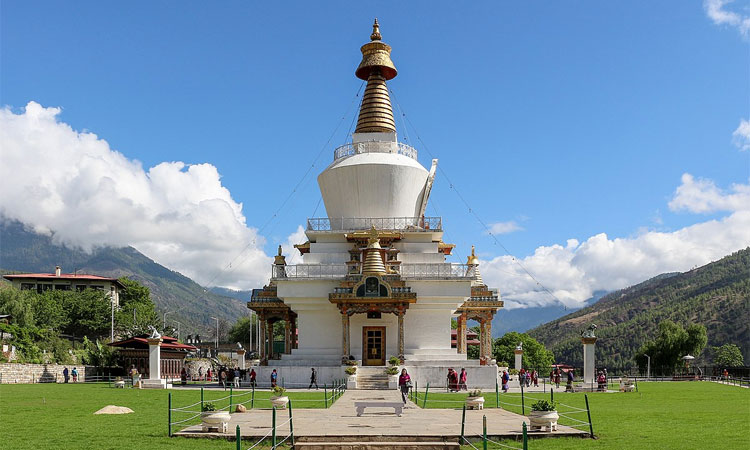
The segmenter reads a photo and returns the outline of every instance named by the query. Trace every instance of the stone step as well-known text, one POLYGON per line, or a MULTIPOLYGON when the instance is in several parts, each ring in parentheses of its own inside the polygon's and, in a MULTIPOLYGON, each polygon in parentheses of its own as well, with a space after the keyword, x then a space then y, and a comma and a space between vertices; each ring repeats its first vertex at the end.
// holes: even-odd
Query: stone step
POLYGON ((375 441, 351 442, 301 442, 297 441, 294 446, 295 450, 303 449, 308 450, 376 450, 384 449, 405 450, 460 450, 459 443, 443 442, 436 441, 432 442, 388 441, 383 441, 379 442, 375 441))

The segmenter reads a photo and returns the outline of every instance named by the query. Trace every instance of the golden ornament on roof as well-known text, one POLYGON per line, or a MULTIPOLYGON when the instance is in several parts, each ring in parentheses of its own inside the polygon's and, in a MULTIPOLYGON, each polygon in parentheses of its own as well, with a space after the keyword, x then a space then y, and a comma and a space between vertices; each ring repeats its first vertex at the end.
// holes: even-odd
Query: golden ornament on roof
POLYGON ((467 259, 467 265, 479 265, 479 261, 475 254, 475 249, 474 245, 472 245, 471 250, 471 254, 467 259))
POLYGON ((363 58, 355 73, 357 77, 367 82, 355 131, 357 133, 386 132, 395 132, 396 128, 386 81, 392 79, 397 75, 397 71, 390 57, 391 47, 380 40, 381 36, 377 19, 375 19, 371 36, 371 41, 361 47, 363 58))

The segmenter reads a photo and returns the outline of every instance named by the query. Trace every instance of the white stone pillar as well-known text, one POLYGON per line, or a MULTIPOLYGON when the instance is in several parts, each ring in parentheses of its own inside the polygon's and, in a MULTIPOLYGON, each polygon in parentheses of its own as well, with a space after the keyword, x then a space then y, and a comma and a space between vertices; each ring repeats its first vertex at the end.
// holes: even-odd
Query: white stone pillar
POLYGON ((246 365, 245 358, 246 350, 244 349, 239 349, 235 352, 237 353, 239 368, 240 370, 244 370, 246 369, 246 365))
POLYGON ((595 380, 595 343, 597 339, 596 337, 582 337, 584 366, 583 373, 583 379, 585 386, 589 387, 592 386, 595 380))
POLYGON ((517 350, 514 350, 515 358, 515 369, 519 371, 521 370, 522 366, 522 360, 523 350, 519 349, 515 349, 517 350))
POLYGON ((160 346, 162 342, 162 338, 157 338, 153 339, 149 338, 148 340, 149 348, 149 380, 161 380, 161 369, 160 346))

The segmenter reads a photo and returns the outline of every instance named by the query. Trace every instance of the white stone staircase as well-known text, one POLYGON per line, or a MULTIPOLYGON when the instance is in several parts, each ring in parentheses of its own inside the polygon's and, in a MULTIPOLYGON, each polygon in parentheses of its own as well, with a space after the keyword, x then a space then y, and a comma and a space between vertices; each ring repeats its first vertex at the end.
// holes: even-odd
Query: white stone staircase
POLYGON ((387 390, 388 386, 389 376, 385 373, 386 367, 384 366, 361 366, 357 368, 357 389, 387 390))

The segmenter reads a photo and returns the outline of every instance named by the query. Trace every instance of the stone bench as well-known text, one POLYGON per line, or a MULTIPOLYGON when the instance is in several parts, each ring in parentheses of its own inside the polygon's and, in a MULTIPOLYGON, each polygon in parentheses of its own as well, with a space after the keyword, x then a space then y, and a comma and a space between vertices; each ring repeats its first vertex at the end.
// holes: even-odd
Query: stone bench
POLYGON ((364 413, 365 408, 371 407, 386 408, 393 408, 396 415, 400 417, 401 416, 404 405, 402 402, 385 402, 363 401, 358 401, 354 403, 358 417, 364 413))

